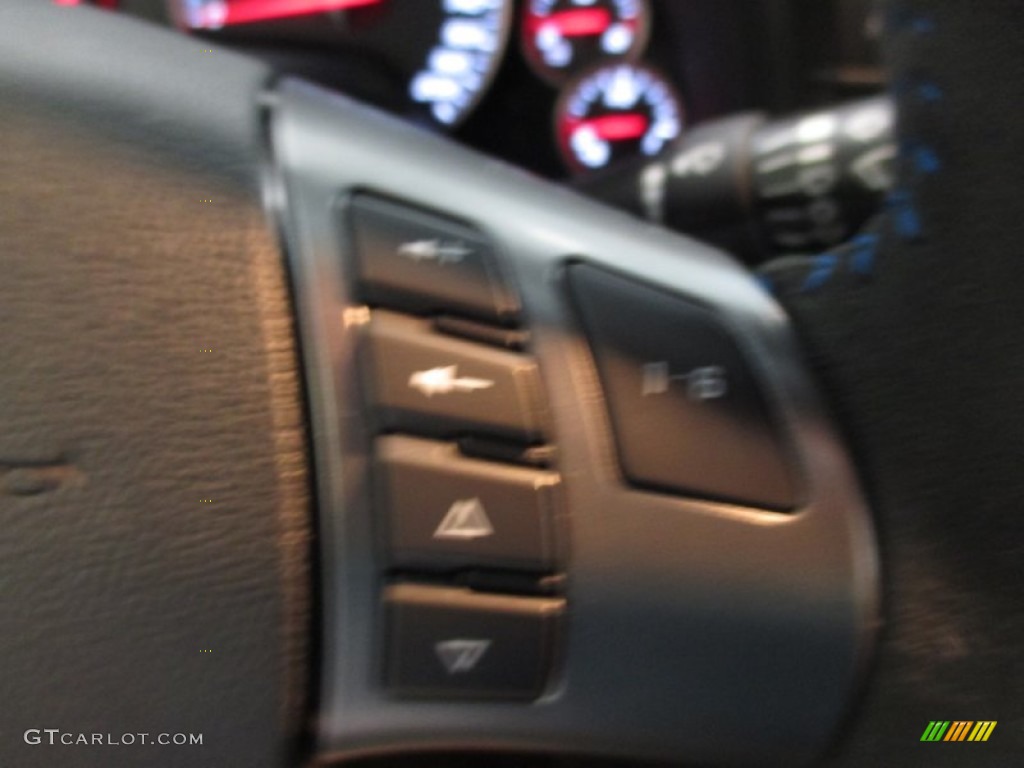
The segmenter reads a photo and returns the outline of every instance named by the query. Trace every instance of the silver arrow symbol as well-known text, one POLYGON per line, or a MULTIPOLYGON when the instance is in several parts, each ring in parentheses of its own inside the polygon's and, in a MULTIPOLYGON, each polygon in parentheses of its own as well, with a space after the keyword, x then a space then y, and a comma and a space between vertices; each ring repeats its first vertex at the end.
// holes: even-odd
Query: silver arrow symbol
POLYGON ((462 393, 469 393, 494 387, 495 381, 470 377, 457 377, 457 366, 446 366, 417 372, 411 375, 408 383, 410 388, 416 389, 429 398, 435 395, 449 394, 457 392, 462 393))

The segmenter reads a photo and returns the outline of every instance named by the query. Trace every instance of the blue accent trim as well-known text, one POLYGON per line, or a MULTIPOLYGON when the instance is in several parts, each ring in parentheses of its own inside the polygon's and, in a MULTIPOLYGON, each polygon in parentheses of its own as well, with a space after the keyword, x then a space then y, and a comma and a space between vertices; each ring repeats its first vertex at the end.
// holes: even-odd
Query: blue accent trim
POLYGON ((899 98, 913 95, 923 102, 933 104, 943 101, 945 97, 943 89, 937 84, 931 81, 908 77, 900 77, 892 81, 891 89, 899 98))
POLYGON ((944 98, 944 94, 941 88, 936 84, 932 82, 922 82, 918 87, 918 94, 923 101, 931 103, 936 103, 940 101, 944 98))
POLYGON ((918 172, 924 174, 931 174, 938 173, 942 168, 942 163, 938 155, 933 148, 926 145, 920 145, 913 151, 913 157, 914 165, 918 172))
POLYGON ((839 257, 833 253, 826 253, 819 256, 814 259, 814 267, 807 276, 800 290, 804 293, 816 291, 825 285, 831 278, 839 263, 839 257))
POLYGON ((923 235, 923 226, 919 215, 914 205, 913 198, 910 192, 906 190, 897 190, 891 193, 887 201, 887 206, 892 213, 896 232, 906 240, 917 240, 923 235))
POLYGON ((772 279, 768 275, 762 274, 756 274, 755 279, 759 286, 769 295, 775 295, 776 291, 776 287, 772 279))
POLYGON ((937 173, 942 170, 942 162, 937 152, 930 146, 925 143, 913 140, 907 140, 901 143, 901 154, 910 159, 915 170, 920 174, 930 175, 937 173))
POLYGON ((937 27, 935 20, 931 16, 923 15, 919 15, 909 20, 909 25, 912 32, 921 35, 928 35, 934 33, 937 27))
POLYGON ((857 237, 852 241, 851 268, 857 275, 868 276, 873 272, 877 251, 880 240, 879 236, 875 234, 865 234, 857 237))
POLYGON ((901 31, 908 30, 914 34, 923 36, 933 34, 937 29, 937 24, 933 16, 923 13, 916 12, 910 8, 903 2, 892 2, 884 18, 884 24, 893 31, 901 31))

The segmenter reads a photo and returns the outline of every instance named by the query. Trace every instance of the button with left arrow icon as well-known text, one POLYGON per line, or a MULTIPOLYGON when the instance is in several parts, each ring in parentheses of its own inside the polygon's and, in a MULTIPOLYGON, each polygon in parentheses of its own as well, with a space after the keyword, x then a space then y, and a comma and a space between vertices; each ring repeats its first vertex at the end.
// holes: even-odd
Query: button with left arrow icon
POLYGON ((346 216, 351 229, 360 299, 414 312, 454 312, 505 324, 514 323, 519 311, 519 303, 501 269, 495 249, 484 235, 468 224, 403 204, 364 194, 355 196, 346 206, 346 216))
POLYGON ((437 332, 428 320, 381 310, 373 310, 365 330, 366 369, 370 372, 368 384, 373 394, 378 426, 388 431, 396 430, 435 437, 450 438, 471 434, 496 437, 529 444, 543 441, 547 434, 548 417, 537 364, 530 356, 463 340, 437 332))
POLYGON ((452 365, 414 372, 409 379, 409 386, 419 391, 427 397, 457 393, 468 393, 491 388, 496 384, 493 380, 471 377, 458 376, 458 365, 452 365))

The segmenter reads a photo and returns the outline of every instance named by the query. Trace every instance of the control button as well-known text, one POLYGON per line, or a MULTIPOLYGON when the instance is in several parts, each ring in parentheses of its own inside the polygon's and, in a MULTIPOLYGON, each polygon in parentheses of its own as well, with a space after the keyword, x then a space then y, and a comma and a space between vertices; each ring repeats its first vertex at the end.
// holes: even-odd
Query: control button
POLYGON ((547 417, 537 364, 531 357, 448 337, 433 330, 429 321, 378 310, 372 312, 368 327, 370 383, 381 428, 448 438, 477 432, 527 442, 541 441, 547 417))
POLYGON ((370 196, 361 195, 354 198, 348 206, 348 215, 353 234, 360 289, 365 300, 412 311, 458 311, 484 318, 506 322, 514 320, 519 311, 518 303, 501 274, 493 248, 479 232, 465 225, 419 210, 370 196))
POLYGON ((379 438, 376 444, 378 507, 388 518, 389 557, 392 565, 401 568, 499 568, 545 571, 555 570, 557 560, 555 527, 558 517, 560 483, 558 473, 511 466, 462 457, 456 445, 396 436, 379 438))
POLYGON ((624 474, 634 483, 662 490, 776 509, 792 509, 797 503, 796 482, 788 454, 754 374, 729 331, 709 309, 591 266, 575 265, 569 269, 570 288, 592 346, 608 401, 624 474))
POLYGON ((564 611, 564 600, 552 598, 531 598, 477 593, 462 589, 402 584, 386 588, 384 598, 387 618, 388 648, 386 683, 392 692, 403 696, 487 699, 535 699, 542 693, 550 673, 559 620, 564 611))

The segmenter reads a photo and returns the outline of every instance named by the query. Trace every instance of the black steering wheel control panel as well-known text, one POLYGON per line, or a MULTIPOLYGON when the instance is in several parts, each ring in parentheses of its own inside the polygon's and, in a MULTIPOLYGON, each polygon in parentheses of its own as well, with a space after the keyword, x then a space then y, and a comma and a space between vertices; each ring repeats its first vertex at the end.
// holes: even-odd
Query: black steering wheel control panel
POLYGON ((528 352, 528 335, 521 328, 520 303, 487 237, 464 222, 372 195, 355 194, 339 210, 351 255, 355 296, 371 305, 348 316, 361 327, 359 366, 367 411, 373 415, 372 511, 386 573, 383 591, 385 688, 396 696, 485 699, 536 699, 550 678, 565 605, 559 587, 567 558, 560 475, 549 467, 554 454, 550 413, 538 363, 528 352))
POLYGON ((784 314, 738 265, 708 247, 651 227, 298 81, 284 80, 266 104, 270 155, 267 191, 290 255, 304 349, 318 478, 324 629, 317 744, 325 757, 435 748, 510 749, 723 762, 807 760, 827 744, 863 671, 877 623, 878 577, 872 530, 849 464, 805 372, 784 314))

